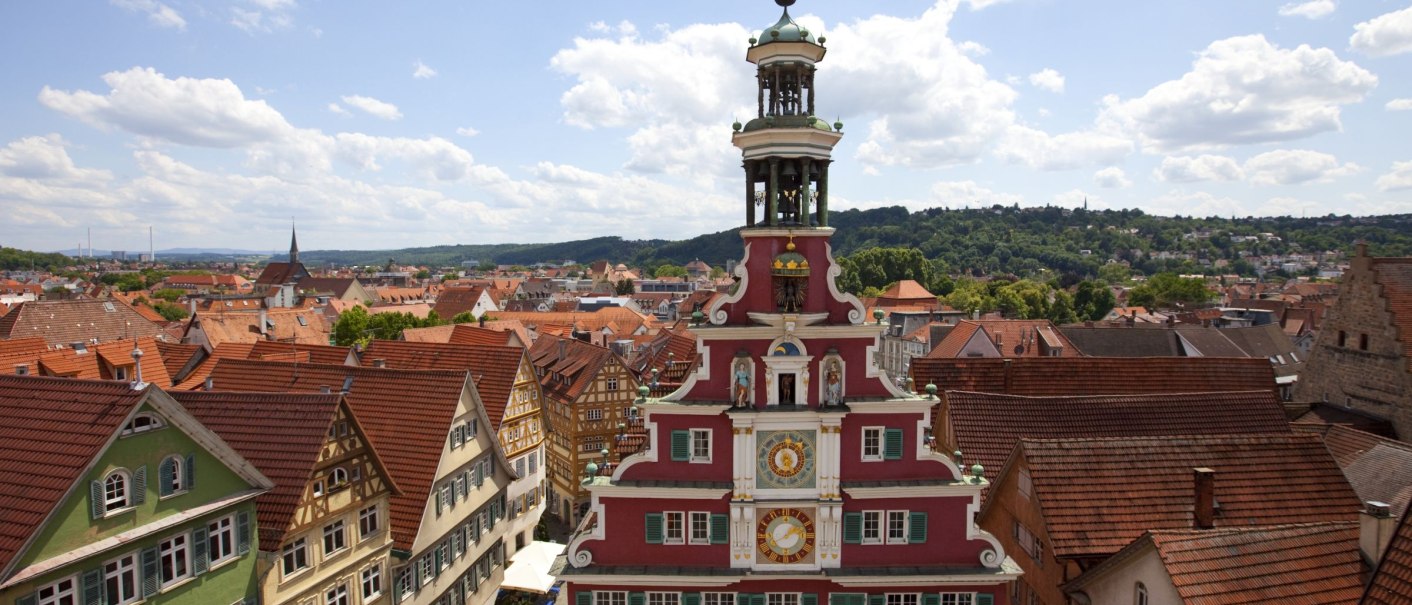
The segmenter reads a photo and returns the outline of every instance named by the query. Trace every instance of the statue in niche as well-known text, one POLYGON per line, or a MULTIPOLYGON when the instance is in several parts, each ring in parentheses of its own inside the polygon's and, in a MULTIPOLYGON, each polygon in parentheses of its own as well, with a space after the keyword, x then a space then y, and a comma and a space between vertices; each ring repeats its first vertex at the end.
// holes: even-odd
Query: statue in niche
POLYGON ((751 384, 749 372, 749 368, 746 361, 742 360, 735 365, 734 382, 734 400, 733 405, 738 408, 747 407, 751 384))
POLYGON ((843 400, 842 397, 841 371, 837 360, 832 360, 829 365, 826 374, 826 387, 825 400, 827 405, 841 405, 843 400))

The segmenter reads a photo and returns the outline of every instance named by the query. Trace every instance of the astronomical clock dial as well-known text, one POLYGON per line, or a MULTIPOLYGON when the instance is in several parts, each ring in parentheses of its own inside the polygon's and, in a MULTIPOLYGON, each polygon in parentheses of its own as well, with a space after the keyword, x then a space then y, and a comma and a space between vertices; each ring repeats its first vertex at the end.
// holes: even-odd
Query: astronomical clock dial
POLYGON ((757 523, 757 549, 764 561, 787 564, 803 562, 811 560, 815 545, 815 524, 808 512, 794 508, 770 509, 762 515, 757 523))
POLYGON ((812 431, 782 430, 778 431, 762 431, 758 433, 757 462, 757 488, 768 489, 786 489, 813 488, 815 484, 815 435, 812 431))

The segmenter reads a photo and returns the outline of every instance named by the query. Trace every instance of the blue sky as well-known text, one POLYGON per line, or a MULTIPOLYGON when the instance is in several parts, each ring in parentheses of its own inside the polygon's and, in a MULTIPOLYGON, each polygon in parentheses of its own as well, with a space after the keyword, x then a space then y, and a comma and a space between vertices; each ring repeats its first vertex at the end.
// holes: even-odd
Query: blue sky
MULTIPOLYGON (((155 227, 157 247, 284 248, 293 218, 304 249, 372 249, 459 243, 545 242, 603 236, 682 238, 733 227, 742 219, 738 151, 730 145, 730 123, 754 112, 753 66, 744 61, 747 39, 778 19, 779 8, 769 1, 377 2, 316 0, 95 0, 0 2, 0 245, 46 250, 75 247, 91 227, 96 249, 146 249, 148 225, 155 227)), ((1167 215, 1383 214, 1412 212, 1412 7, 1405 1, 1220 1, 900 0, 885 2, 801 0, 791 14, 828 41, 818 77, 819 115, 846 124, 831 175, 832 208, 968 206, 993 203, 1131 208, 1167 215)))

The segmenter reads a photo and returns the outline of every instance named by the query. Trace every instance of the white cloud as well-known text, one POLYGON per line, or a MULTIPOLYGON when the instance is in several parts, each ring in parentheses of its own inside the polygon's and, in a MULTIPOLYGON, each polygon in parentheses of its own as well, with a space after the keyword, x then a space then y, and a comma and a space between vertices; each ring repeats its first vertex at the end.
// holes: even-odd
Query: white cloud
POLYGON ((1361 172, 1362 168, 1354 163, 1339 164, 1338 159, 1329 154, 1307 150, 1277 150, 1255 156, 1247 160, 1244 165, 1244 172, 1251 183, 1261 185, 1286 185, 1310 182, 1328 182, 1336 178, 1361 172))
POLYGON ((1154 176, 1157 180, 1165 182, 1230 181, 1237 181, 1244 178, 1244 172, 1233 158, 1215 155, 1202 155, 1194 157, 1188 156, 1165 157, 1159 167, 1154 170, 1154 176))
POLYGON ((377 171, 383 169, 378 160, 397 160, 404 161, 417 168, 424 178, 446 181, 456 181, 470 176, 473 159, 469 152, 442 138, 415 139, 400 137, 377 137, 359 133, 340 133, 334 136, 335 146, 334 156, 364 170, 377 171))
POLYGON ((1376 183, 1378 190, 1384 192, 1412 189, 1412 161, 1406 161, 1404 162, 1394 162, 1391 171, 1379 177, 1376 183))
POLYGON ((1280 16, 1292 17, 1297 16, 1313 20, 1328 16, 1336 10, 1336 2, 1332 0, 1310 0, 1302 2, 1293 2, 1281 6, 1278 12, 1280 16))
POLYGON ((340 98, 344 103, 375 117, 386 120, 399 120, 404 116, 395 105, 374 98, 358 95, 347 95, 340 98))
POLYGON ((27 137, 13 141, 0 150, 0 175, 12 177, 45 181, 104 181, 113 177, 108 170, 81 169, 76 166, 66 150, 67 143, 59 134, 51 134, 43 137, 27 137))
POLYGON ((261 141, 268 141, 287 134, 291 128, 281 115, 264 101, 247 99, 235 84, 225 79, 169 78, 151 68, 133 68, 126 71, 105 73, 103 80, 112 88, 105 96, 87 91, 64 92, 45 86, 37 97, 45 106, 103 129, 117 128, 138 135, 185 145, 208 147, 238 147, 261 141))
MULTIPOLYGON (((298 6, 294 0, 246 0, 247 8, 239 6, 232 6, 230 23, 240 29, 250 34, 263 33, 271 33, 277 30, 288 29, 293 25, 293 17, 290 13, 298 6)), ((316 37, 322 34, 316 31, 316 37)))
POLYGON ((1085 131, 1051 135, 1041 131, 1023 126, 1016 125, 1008 128, 1004 138, 997 142, 995 149, 996 156, 1013 163, 1020 163, 1039 170, 1064 170, 1093 165, 1113 164, 1132 152, 1134 145, 1129 139, 1097 131, 1085 131))
POLYGON ((1073 189, 1069 191, 1060 193, 1053 196, 1051 204, 1058 207, 1071 209, 1086 208, 1093 210, 1099 210, 1108 209, 1109 205, 1103 201, 1100 197, 1093 195, 1079 189, 1073 189))
POLYGON ((1350 46, 1356 50, 1372 56, 1388 56, 1412 51, 1412 6, 1401 10, 1384 14, 1373 19, 1355 25, 1355 32, 1350 39, 1350 46))
POLYGON ((1205 191, 1197 191, 1191 192, 1180 189, 1174 189, 1164 194, 1151 198, 1140 204, 1144 210, 1151 213, 1172 216, 1230 216, 1234 215, 1245 216, 1252 214, 1248 204, 1228 197, 1214 195, 1205 191))
POLYGON ((982 10, 989 7, 1009 2, 1011 0, 964 0, 971 10, 974 11, 982 10))
POLYGON ((414 63, 414 68, 413 77, 417 79, 429 79, 438 75, 438 72, 434 69, 424 64, 422 61, 419 60, 414 63))
POLYGON ((1120 167, 1108 167, 1095 172, 1093 179, 1095 184, 1103 188, 1125 188, 1133 184, 1126 176, 1125 172, 1120 167))
POLYGON ((473 137, 478 135, 479 131, 472 127, 466 126, 468 127, 461 127, 456 129, 456 134, 467 137, 473 137))
POLYGON ((1018 194, 997 192, 972 180, 964 181, 944 181, 935 183, 930 190, 930 200, 926 203, 931 206, 942 206, 950 208, 965 208, 988 207, 997 204, 1009 206, 1017 203, 1023 205, 1025 201, 1024 197, 1018 194))
POLYGON ((114 5, 129 11, 147 13, 149 22, 159 27, 179 29, 184 30, 187 24, 183 17, 168 5, 154 0, 109 0, 114 5))
POLYGON ((990 53, 989 48, 975 41, 963 41, 956 46, 960 51, 970 56, 977 57, 984 56, 990 53))
POLYGON ((351 116, 351 112, 350 112, 338 104, 336 103, 329 103, 327 107, 328 111, 343 116, 351 116))
POLYGON ((1377 76, 1351 62, 1341 61, 1329 48, 1314 49, 1305 44, 1291 50, 1276 47, 1259 34, 1215 41, 1199 54, 1191 70, 1179 79, 1162 83, 1137 98, 1122 100, 1110 95, 1099 121, 1107 121, 1139 136, 1147 152, 1212 149, 1233 145, 1294 140, 1341 129, 1340 106, 1361 101, 1377 83, 1377 76))
POLYGON ((1028 82, 1035 87, 1055 93, 1061 93, 1064 91, 1065 79, 1063 75, 1051 68, 1046 68, 1038 72, 1028 75, 1028 82))
POLYGON ((1386 102, 1385 109, 1389 111, 1407 111, 1412 110, 1412 98, 1400 98, 1386 102))

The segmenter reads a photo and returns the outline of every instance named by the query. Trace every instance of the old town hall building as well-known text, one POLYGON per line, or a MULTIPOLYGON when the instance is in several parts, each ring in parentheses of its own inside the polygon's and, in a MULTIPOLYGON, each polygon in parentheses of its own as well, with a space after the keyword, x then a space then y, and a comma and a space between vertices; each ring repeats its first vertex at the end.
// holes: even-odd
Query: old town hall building
POLYGON ((815 66, 825 55, 824 39, 796 23, 786 11, 792 0, 777 0, 786 13, 751 43, 745 58, 757 66, 758 117, 734 128, 733 142, 744 155, 746 225, 740 232, 745 244, 734 291, 692 315, 701 363, 678 390, 659 399, 648 399, 645 386, 637 404, 648 434, 648 445, 601 477, 591 467, 584 480, 592 496, 589 511, 569 547, 564 596, 573 605, 963 605, 1006 603, 1007 585, 1019 572, 995 538, 972 523, 986 484, 979 468, 961 468, 929 447, 935 387, 919 395, 902 390, 874 362, 882 327, 866 318, 861 300, 839 291, 834 281, 841 272, 831 254, 828 218, 830 156, 843 128, 815 118, 815 66))

